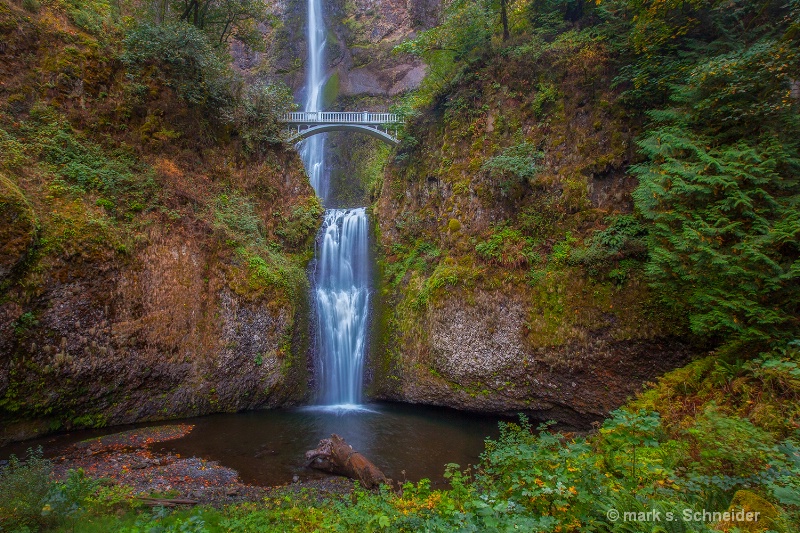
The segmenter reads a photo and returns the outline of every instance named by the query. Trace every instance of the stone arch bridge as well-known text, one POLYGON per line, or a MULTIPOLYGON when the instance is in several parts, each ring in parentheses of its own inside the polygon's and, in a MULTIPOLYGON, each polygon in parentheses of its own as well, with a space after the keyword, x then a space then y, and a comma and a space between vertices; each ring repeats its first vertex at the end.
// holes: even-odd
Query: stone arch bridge
POLYGON ((392 145, 396 145, 400 142, 397 136, 397 129, 403 121, 400 115, 391 113, 351 112, 318 112, 292 112, 281 115, 279 120, 287 125, 289 132, 288 142, 294 143, 317 134, 334 131, 349 131, 360 132, 372 136, 392 145))

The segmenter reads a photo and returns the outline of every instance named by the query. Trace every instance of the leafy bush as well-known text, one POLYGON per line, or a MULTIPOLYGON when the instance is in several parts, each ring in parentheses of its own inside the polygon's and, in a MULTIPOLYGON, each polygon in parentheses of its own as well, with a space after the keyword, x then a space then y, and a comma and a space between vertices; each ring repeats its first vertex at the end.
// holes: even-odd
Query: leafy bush
POLYGON ((88 498, 96 493, 100 485, 99 481, 88 477, 82 469, 68 471, 66 481, 58 483, 53 483, 48 494, 46 503, 42 509, 41 514, 45 517, 52 516, 62 520, 71 522, 74 528, 75 521, 82 515, 86 513, 85 503, 88 498))
POLYGON ((734 334, 749 341, 773 342, 797 330, 800 296, 800 274, 797 270, 796 243, 800 228, 800 216, 796 208, 800 184, 786 179, 792 172, 799 173, 796 143, 786 144, 774 138, 765 138, 753 146, 743 143, 708 149, 710 141, 668 126, 642 141, 642 146, 655 163, 639 165, 636 170, 642 183, 634 196, 644 215, 652 221, 649 275, 666 298, 689 309, 692 329, 699 334, 734 334))
POLYGON ((21 167, 27 159, 25 153, 24 145, 0 127, 0 165, 10 169, 15 169, 21 167))
POLYGON ((431 268, 436 266, 442 253, 434 244, 420 240, 415 242, 410 249, 401 245, 395 245, 392 249, 392 255, 396 256, 394 261, 388 263, 385 267, 385 273, 390 285, 395 287, 401 283, 409 270, 417 270, 423 273, 427 272, 431 268))
POLYGON ((417 297, 412 303, 412 307, 418 310, 426 307, 429 303, 431 298, 436 291, 447 286, 454 287, 460 284, 463 286, 468 284, 475 278, 475 271, 471 268, 458 265, 445 260, 444 262, 440 263, 429 277, 425 281, 417 297))
POLYGON ((225 117, 237 129, 242 140, 246 151, 251 154, 263 155, 269 145, 284 142, 282 137, 283 125, 277 121, 280 114, 290 111, 294 105, 292 92, 284 83, 276 83, 257 82, 241 86, 234 105, 231 109, 225 111, 225 117))
POLYGON ((50 490, 50 478, 52 466, 50 461, 43 458, 42 449, 28 449, 27 458, 23 461, 14 455, 10 456, 8 464, 4 467, 0 467, 0 529, 12 531, 21 530, 27 528, 38 529, 44 522, 42 515, 42 510, 47 501, 50 490))
POLYGON ((501 179, 500 184, 500 189, 506 195, 510 194, 515 188, 528 182, 534 178, 538 171, 535 164, 536 160, 542 158, 543 154, 535 149, 534 145, 525 142, 506 148, 500 155, 488 159, 482 166, 481 170, 487 172, 490 176, 501 179))
POLYGON ((576 238, 572 236, 571 232, 567 232, 563 240, 560 241, 553 245, 550 256, 550 261, 554 264, 558 265, 565 264, 572 254, 573 249, 573 245, 577 242, 576 238))
POLYGON ((255 207, 249 199, 235 192, 227 194, 222 194, 217 197, 214 204, 214 217, 219 226, 236 239, 239 243, 252 244, 265 244, 265 235, 263 222, 256 212, 255 207))
POLYGON ((112 22, 112 15, 114 15, 118 4, 108 0, 92 0, 88 2, 84 0, 66 0, 68 14, 75 24, 79 27, 99 37, 103 37, 104 31, 108 25, 112 22))
POLYGON ((169 22, 158 25, 147 22, 137 26, 126 35, 121 60, 135 76, 143 76, 147 73, 158 72, 161 81, 168 86, 174 88, 179 96, 187 102, 204 108, 216 114, 229 107, 232 101, 231 86, 233 75, 223 50, 214 47, 200 29, 187 22, 169 22))
POLYGON ((77 134, 71 127, 53 108, 39 105, 32 107, 29 121, 22 125, 22 131, 30 137, 32 147, 46 164, 51 165, 53 171, 63 182, 75 184, 74 192, 96 191, 111 196, 128 196, 140 203, 145 202, 154 195, 156 186, 151 172, 129 150, 121 149, 108 150, 77 134))
POLYGON ((506 530, 510 527, 533 531, 558 531, 563 529, 589 531, 597 527, 604 516, 600 511, 609 498, 607 484, 589 444, 583 439, 565 441, 561 435, 544 431, 540 433, 534 432, 525 418, 521 417, 520 424, 501 423, 498 441, 487 440, 486 449, 481 458, 480 470, 474 484, 481 490, 472 504, 475 509, 475 520, 479 529, 506 530))
POLYGON ((281 237, 286 245, 292 248, 296 248, 301 247, 313 238, 320 222, 320 217, 323 213, 324 209, 317 198, 314 196, 308 204, 301 204, 294 207, 291 212, 289 217, 282 217, 280 226, 276 231, 277 235, 281 237))
POLYGON ((569 264, 585 266, 591 275, 596 275, 602 269, 609 269, 608 276, 616 285, 621 285, 626 281, 629 271, 641 264, 639 261, 647 258, 647 227, 632 215, 617 215, 608 219, 610 223, 607 228, 595 232, 585 243, 585 247, 573 249, 569 258, 569 264))

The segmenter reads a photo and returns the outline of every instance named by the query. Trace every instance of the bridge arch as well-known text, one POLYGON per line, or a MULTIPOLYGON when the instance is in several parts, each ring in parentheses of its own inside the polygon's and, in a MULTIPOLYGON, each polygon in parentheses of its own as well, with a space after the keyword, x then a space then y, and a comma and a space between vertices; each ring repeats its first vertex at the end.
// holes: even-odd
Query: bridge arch
POLYGON ((399 145, 399 140, 390 134, 368 125, 352 124, 320 124, 296 131, 293 131, 288 140, 291 143, 295 143, 317 134, 335 131, 349 131, 361 133, 371 136, 391 145, 399 145))
POLYGON ((351 111, 339 112, 310 111, 306 112, 292 112, 281 115, 279 121, 286 124, 288 131, 287 142, 296 142, 317 134, 334 131, 350 131, 367 134, 391 145, 396 145, 400 143, 396 135, 392 135, 388 130, 394 125, 401 125, 404 119, 398 114, 381 112, 377 113, 366 111, 355 112, 351 111))

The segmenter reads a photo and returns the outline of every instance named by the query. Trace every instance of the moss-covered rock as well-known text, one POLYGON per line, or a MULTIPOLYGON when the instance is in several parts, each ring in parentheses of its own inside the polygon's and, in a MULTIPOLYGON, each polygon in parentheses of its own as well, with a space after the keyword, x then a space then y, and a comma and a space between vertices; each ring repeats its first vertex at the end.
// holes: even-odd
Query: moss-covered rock
POLYGON ((7 1, 0 5, 0 21, 14 19, 16 24, 0 24, 0 33, 12 46, 0 48, 0 71, 4 84, 0 97, 0 356, 0 443, 60 429, 100 426, 294 404, 308 397, 308 284, 305 269, 313 253, 313 238, 321 222, 321 210, 295 151, 273 144, 257 154, 245 154, 230 126, 210 120, 199 107, 188 105, 150 69, 132 84, 122 64, 108 58, 117 57, 123 30, 109 19, 101 35, 90 28, 75 28, 61 3, 46 3, 35 14, 7 1))
POLYGON ((627 119, 618 89, 612 89, 612 69, 601 61, 587 69, 574 60, 580 52, 606 58, 601 41, 563 39, 538 56, 514 48, 473 58, 450 84, 436 90, 407 129, 405 140, 389 162, 374 209, 379 224, 386 279, 386 307, 392 309, 386 367, 398 369, 373 387, 379 397, 489 411, 528 411, 539 417, 575 422, 599 419, 640 390, 642 384, 691 359, 693 350, 686 338, 686 322, 659 305, 643 278, 644 247, 631 214, 633 181, 624 174, 632 160, 631 141, 638 124, 627 119), (613 234, 615 249, 597 244, 613 234))
POLYGON ((721 521, 715 524, 714 528, 720 531, 738 531, 744 533, 759 533, 767 531, 774 531, 778 533, 788 532, 787 526, 774 505, 754 492, 746 490, 740 490, 735 493, 728 510, 731 519, 721 521))
POLYGON ((0 248, 0 285, 11 274, 12 270, 20 264, 28 254, 36 239, 37 223, 35 213, 19 187, 6 176, 0 173, 0 240, 3 244, 0 248))

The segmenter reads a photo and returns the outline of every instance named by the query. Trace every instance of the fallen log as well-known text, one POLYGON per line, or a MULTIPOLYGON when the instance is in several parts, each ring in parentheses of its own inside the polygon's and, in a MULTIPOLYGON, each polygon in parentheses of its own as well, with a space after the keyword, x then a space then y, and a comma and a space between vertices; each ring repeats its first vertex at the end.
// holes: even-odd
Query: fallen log
POLYGON ((146 497, 138 497, 137 499, 141 500, 144 505, 155 507, 175 507, 178 505, 194 505, 198 504, 198 501, 187 499, 156 498, 146 497))
POLYGON ((305 455, 308 466, 331 473, 348 477, 357 480, 366 488, 374 488, 383 483, 390 483, 385 475, 371 461, 355 450, 338 435, 332 434, 330 439, 322 439, 316 449, 307 451, 305 455))

